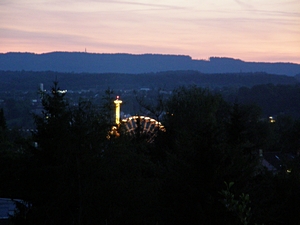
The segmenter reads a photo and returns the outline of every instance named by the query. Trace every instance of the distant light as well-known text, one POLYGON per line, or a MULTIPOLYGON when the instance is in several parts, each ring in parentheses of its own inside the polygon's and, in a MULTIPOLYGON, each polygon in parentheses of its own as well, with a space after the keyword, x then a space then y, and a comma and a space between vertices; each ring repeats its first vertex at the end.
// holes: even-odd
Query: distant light
POLYGON ((271 123, 275 123, 276 122, 274 118, 271 116, 269 118, 269 122, 271 123))
POLYGON ((57 92, 62 94, 67 92, 67 90, 58 90, 57 92))

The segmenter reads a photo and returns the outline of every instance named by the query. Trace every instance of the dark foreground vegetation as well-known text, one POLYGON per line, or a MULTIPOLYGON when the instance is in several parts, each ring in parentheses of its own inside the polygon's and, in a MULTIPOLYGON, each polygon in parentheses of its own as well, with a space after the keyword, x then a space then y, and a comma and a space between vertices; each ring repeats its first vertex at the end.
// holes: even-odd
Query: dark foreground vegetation
POLYGON ((123 133, 119 136, 107 136, 113 124, 113 99, 110 91, 106 91, 100 106, 87 101, 81 101, 76 105, 70 105, 64 94, 59 91, 55 82, 51 93, 43 96, 43 113, 34 115, 35 127, 30 136, 25 137, 7 127, 3 110, 0 115, 0 197, 23 199, 23 204, 19 204, 15 217, 11 218, 11 224, 101 224, 105 225, 144 224, 189 224, 220 224, 224 225, 245 224, 300 224, 300 162, 297 153, 300 147, 300 121, 286 116, 277 117, 276 122, 262 119, 259 107, 236 103, 228 103, 219 95, 198 87, 183 87, 175 89, 166 99, 159 95, 156 103, 149 105, 140 97, 140 104, 145 107, 147 112, 157 116, 165 126, 166 132, 158 132, 154 143, 148 143, 144 135, 138 135, 134 138, 123 133), (281 168, 270 171, 262 165, 263 156, 262 152, 274 151, 294 155, 293 160, 285 161, 281 168))

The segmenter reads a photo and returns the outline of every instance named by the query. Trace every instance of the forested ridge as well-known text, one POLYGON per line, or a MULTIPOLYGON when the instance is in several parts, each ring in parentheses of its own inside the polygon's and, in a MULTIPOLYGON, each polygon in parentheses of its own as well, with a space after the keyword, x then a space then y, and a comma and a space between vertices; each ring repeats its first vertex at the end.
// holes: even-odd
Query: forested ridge
POLYGON ((169 71, 153 73, 130 74, 122 73, 66 73, 50 71, 0 71, 0 85, 1 91, 11 91, 15 90, 24 91, 31 91, 36 90, 39 84, 43 83, 45 87, 49 87, 55 79, 59 79, 60 83, 65 85, 67 90, 96 89, 105 90, 109 87, 115 90, 121 89, 125 90, 130 89, 135 89, 143 87, 153 88, 162 87, 170 91, 179 86, 196 85, 206 88, 233 87, 251 87, 255 85, 267 84, 271 83, 275 85, 279 84, 286 85, 291 85, 296 84, 300 81, 296 77, 283 75, 270 74, 263 72, 255 72, 245 73, 241 72, 235 73, 219 73, 211 74, 188 70, 178 71, 169 71))
POLYGON ((96 105, 88 100, 80 100, 75 106, 68 101, 67 94, 59 91, 58 83, 54 81, 51 92, 44 93, 42 100, 43 112, 34 115, 35 128, 29 136, 25 137, 19 134, 17 130, 8 129, 3 109, 0 113, 0 180, 0 197, 23 199, 23 204, 19 204, 17 213, 11 220, 12 224, 189 224, 300 224, 300 173, 299 148, 300 120, 285 115, 277 116, 276 122, 261 118, 261 109, 253 105, 225 101, 221 94, 197 86, 179 87, 173 90, 171 95, 162 95, 158 92, 156 101, 150 102, 142 96, 138 97, 140 105, 151 115, 156 114, 166 129, 166 133, 158 131, 155 142, 149 143, 144 135, 130 136, 120 128, 120 136, 108 135, 114 123, 114 95, 110 89, 103 93, 101 105, 96 105), (262 165, 263 153, 277 151, 283 154, 293 154, 293 160, 283 161, 282 168, 275 171, 270 171, 262 165))
POLYGON ((288 63, 278 62, 274 63, 262 62, 246 62, 239 59, 235 59, 226 57, 211 57, 207 60, 199 59, 193 59, 189 56, 183 55, 144 54, 128 54, 124 53, 110 54, 104 54, 80 52, 53 52, 40 54, 11 52, 13 53, 0 53, 0 70, 23 71, 21 70, 34 71, 45 71, 50 70, 60 72, 69 72, 80 73, 84 72, 91 73, 126 73, 135 74, 156 72, 165 71, 192 70, 199 71, 203 73, 225 73, 254 72, 264 72, 279 75, 283 75, 294 76, 300 73, 300 65, 295 63, 288 63))

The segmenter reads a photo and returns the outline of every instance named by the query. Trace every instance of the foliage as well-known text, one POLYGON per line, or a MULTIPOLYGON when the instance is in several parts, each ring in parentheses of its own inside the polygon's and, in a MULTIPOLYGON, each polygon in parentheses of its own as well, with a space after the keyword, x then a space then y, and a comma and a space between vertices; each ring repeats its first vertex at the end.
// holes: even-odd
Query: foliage
MULTIPOLYGON (((58 83, 54 82, 52 93, 43 95, 43 113, 34 116, 36 129, 28 140, 11 138, 11 134, 4 136, 8 145, 1 145, 0 159, 1 177, 0 191, 8 197, 23 199, 26 204, 19 204, 19 212, 13 220, 15 224, 188 224, 248 224, 252 223, 279 224, 296 224, 300 221, 299 214, 299 162, 295 160, 290 174, 280 173, 275 175, 261 168, 258 159, 258 148, 269 149, 275 144, 271 141, 289 137, 294 141, 289 148, 294 149, 297 145, 298 121, 280 119, 275 124, 260 120, 260 110, 252 105, 244 105, 239 103, 229 104, 219 95, 195 86, 178 88, 174 90, 172 95, 157 104, 166 110, 161 122, 165 125, 167 132, 159 133, 154 143, 148 143, 141 138, 133 139, 125 135, 108 139, 106 137, 113 124, 113 102, 111 89, 105 92, 100 107, 91 102, 82 100, 75 105, 69 103, 58 87, 58 83), (224 180, 230 180, 235 182, 227 184, 224 191, 224 180)), ((289 145, 282 142, 282 148, 289 145)))
POLYGON ((178 219, 175 215, 180 213, 183 219, 180 223, 198 224, 209 223, 220 223, 225 213, 221 207, 216 194, 221 187, 223 180, 233 179, 247 187, 248 180, 255 175, 255 168, 257 164, 256 158, 254 154, 255 139, 251 137, 254 128, 257 121, 258 114, 254 110, 250 110, 238 112, 239 108, 232 111, 232 107, 223 100, 220 95, 214 95, 210 91, 196 87, 183 87, 173 91, 173 94, 167 103, 167 113, 164 123, 167 129, 167 148, 172 156, 172 163, 169 176, 169 182, 165 187, 170 189, 170 185, 176 187, 174 193, 166 195, 168 203, 172 201, 177 202, 178 207, 173 207, 173 216, 178 219), (196 211, 191 211, 190 207, 184 209, 178 205, 190 206, 196 211), (240 119, 233 113, 238 113, 244 117, 240 119), (214 212, 220 215, 218 217, 214 216, 214 212), (247 151, 250 145, 252 151, 247 151), (235 129, 239 125, 242 129, 235 129))
POLYGON ((3 109, 1 107, 0 112, 0 127, 1 131, 5 130, 7 128, 6 119, 5 118, 3 109))
POLYGON ((235 182, 231 182, 229 183, 225 182, 226 188, 226 189, 221 191, 220 194, 224 197, 223 202, 223 203, 229 212, 231 212, 235 214, 239 220, 241 224, 246 225, 250 224, 251 214, 251 207, 249 206, 250 202, 249 194, 245 194, 243 193, 238 197, 240 198, 236 199, 234 194, 230 190, 234 183, 235 182))
POLYGON ((239 102, 247 105, 250 104, 255 104, 259 106, 262 110, 262 114, 264 117, 284 115, 292 116, 293 118, 297 119, 300 117, 299 112, 299 104, 296 103, 300 101, 300 88, 299 84, 291 85, 284 85, 280 84, 276 85, 271 83, 269 84, 264 84, 256 85, 252 87, 240 87, 235 97, 239 102))
POLYGON ((166 96, 162 93, 165 92, 161 89, 159 89, 155 92, 154 96, 148 96, 142 95, 145 93, 139 93, 139 94, 136 92, 135 91, 136 99, 140 107, 140 110, 143 115, 147 115, 151 117, 152 117, 158 121, 162 118, 161 117, 165 110, 165 100, 166 96))
POLYGON ((107 145, 106 135, 109 129, 110 125, 107 121, 105 115, 99 115, 99 110, 88 102, 80 102, 77 107, 70 107, 63 94, 58 87, 57 82, 55 82, 51 95, 45 95, 43 99, 44 110, 41 115, 36 115, 35 118, 37 129, 33 136, 33 140, 39 145, 31 149, 32 155, 29 167, 25 175, 31 185, 23 187, 27 192, 26 200, 32 202, 32 209, 31 220, 37 221, 48 224, 55 223, 70 223, 81 224, 90 221, 89 209, 90 205, 90 192, 96 192, 91 182, 95 179, 98 179, 100 169, 98 164, 107 145))

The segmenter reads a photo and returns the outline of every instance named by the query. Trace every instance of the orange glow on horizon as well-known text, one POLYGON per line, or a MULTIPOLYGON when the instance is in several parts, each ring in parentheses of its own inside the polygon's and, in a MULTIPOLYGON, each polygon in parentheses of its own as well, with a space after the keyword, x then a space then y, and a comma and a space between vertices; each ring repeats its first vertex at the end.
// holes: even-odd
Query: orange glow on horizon
POLYGON ((269 62, 287 62, 300 63, 300 31, 299 27, 300 21, 300 1, 268 0, 263 0, 259 2, 254 2, 223 0, 200 1, 192 0, 187 2, 182 0, 177 1, 163 0, 156 2, 150 2, 145 0, 133 1, 76 1, 71 3, 65 0, 58 1, 50 0, 32 0, 28 2, 12 0, 13 1, 3 0, 0 9, 0 53, 13 52, 21 52, 44 53, 57 51, 80 52, 103 53, 119 53, 142 54, 148 53, 159 54, 188 55, 195 59, 207 59, 212 56, 236 58, 244 61, 269 62))

